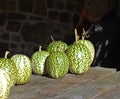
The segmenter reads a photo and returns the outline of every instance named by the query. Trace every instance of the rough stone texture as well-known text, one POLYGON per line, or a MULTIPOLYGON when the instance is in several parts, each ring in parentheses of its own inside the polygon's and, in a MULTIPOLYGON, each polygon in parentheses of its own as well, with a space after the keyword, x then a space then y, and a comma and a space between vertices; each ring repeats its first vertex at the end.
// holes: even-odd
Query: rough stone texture
POLYGON ((53 20, 58 20, 59 16, 59 15, 58 11, 54 10, 50 10, 48 14, 48 17, 52 19, 53 20))
POLYGON ((26 19, 26 15, 25 15, 21 13, 10 12, 9 14, 8 12, 8 20, 25 20, 26 19))
POLYGON ((38 16, 30 16, 29 19, 31 21, 41 21, 46 20, 42 17, 38 16))
POLYGON ((35 5, 34 12, 35 14, 40 15, 46 16, 47 15, 47 11, 46 4, 45 0, 33 0, 35 1, 35 5))
POLYGON ((19 43, 21 41, 21 37, 17 35, 12 35, 11 38, 12 41, 15 42, 19 43))
POLYGON ((19 11, 24 12, 32 12, 33 10, 33 3, 34 5, 33 1, 35 0, 19 0, 19 11))
POLYGON ((62 12, 60 15, 60 22, 67 23, 70 21, 70 14, 67 12, 62 12))
POLYGON ((59 10, 64 10, 65 8, 65 3, 64 2, 66 1, 62 0, 54 0, 55 4, 55 8, 59 10))
POLYGON ((7 19, 7 14, 5 12, 1 12, 3 13, 0 13, 0 26, 4 26, 5 23, 7 19))
POLYGON ((41 22, 37 23, 33 25, 32 25, 28 23, 24 24, 22 31, 22 35, 24 40, 27 41, 32 41, 38 43, 43 46, 44 49, 47 45, 48 41, 48 39, 49 39, 52 32, 51 33, 52 27, 55 25, 52 23, 47 23, 47 24, 44 22, 41 22), (33 34, 35 35, 32 35, 33 34))
POLYGON ((8 32, 9 31, 18 32, 20 28, 21 24, 20 22, 10 21, 9 20, 7 27, 8 32))
POLYGON ((5 50, 6 52, 9 48, 9 44, 7 43, 6 43, 0 41, 0 56, 3 57, 4 57, 5 53, 5 50))
POLYGON ((54 7, 54 0, 46 0, 47 2, 47 7, 53 9, 54 7))
POLYGON ((0 11, 4 10, 5 11, 15 11, 16 9, 16 0, 0 0, 0 11))
POLYGON ((72 2, 67 2, 66 5, 66 10, 69 11, 73 11, 75 6, 76 5, 72 2))
POLYGON ((1 39, 5 40, 9 40, 9 34, 4 32, 5 33, 1 33, 0 38, 1 39))
POLYGON ((77 17, 74 18, 77 18, 76 20, 73 20, 74 16, 76 13, 79 16, 79 11, 75 9, 79 8, 80 7, 76 7, 81 0, 0 0, 0 40, 1 44, 4 44, 5 42, 5 45, 3 45, 3 49, 0 51, 5 51, 3 50, 7 49, 11 51, 11 55, 17 53, 22 53, 26 54, 30 56, 34 50, 38 49, 38 45, 42 45, 44 50, 51 41, 50 35, 51 36, 53 36, 55 40, 61 40, 66 42, 70 44, 71 43, 74 41, 70 39, 73 35, 74 23, 73 21, 76 21, 77 23, 78 19, 79 18, 77 17))

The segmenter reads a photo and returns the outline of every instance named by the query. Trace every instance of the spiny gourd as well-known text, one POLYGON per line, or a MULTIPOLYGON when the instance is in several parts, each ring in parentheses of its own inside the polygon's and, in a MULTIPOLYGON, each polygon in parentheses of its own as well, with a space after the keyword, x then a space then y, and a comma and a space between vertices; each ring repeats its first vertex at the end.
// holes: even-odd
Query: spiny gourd
POLYGON ((68 72, 69 66, 69 61, 67 55, 63 52, 58 51, 54 52, 51 52, 49 56, 47 57, 46 62, 47 73, 48 73, 50 77, 55 78, 61 78, 65 76, 68 72))
POLYGON ((28 82, 30 80, 32 72, 32 67, 30 58, 28 56, 21 54, 16 54, 12 56, 11 59, 12 60, 13 60, 17 68, 17 75, 16 84, 24 84, 28 82))
POLYGON ((32 70, 34 74, 39 75, 45 75, 47 73, 46 70, 45 65, 45 61, 46 59, 49 54, 50 53, 46 51, 41 49, 41 45, 39 48, 39 51, 34 52, 31 58, 32 64, 32 70))
POLYGON ((56 41, 51 37, 53 41, 49 43, 48 48, 47 46, 47 50, 48 52, 59 51, 65 52, 68 47, 67 43, 66 43, 62 41, 56 41))
POLYGON ((7 71, 1 68, 0 69, 0 99, 8 99, 10 92, 11 86, 11 82, 10 84, 11 80, 9 74, 6 72, 7 71))
POLYGON ((66 51, 67 57, 68 55, 70 65, 69 66, 69 71, 74 74, 82 74, 88 71, 90 67, 92 59, 91 60, 91 55, 90 51, 86 45, 84 44, 86 43, 79 43, 82 41, 78 41, 78 36, 76 36, 77 38, 76 37, 76 42, 75 42, 69 47, 68 48, 66 51))
POLYGON ((9 53, 9 51, 6 51, 5 56, 4 58, 0 58, 0 68, 3 69, 9 74, 10 78, 10 84, 11 82, 10 86, 12 87, 15 83, 16 81, 17 69, 15 63, 10 59, 7 58, 7 56, 9 53))

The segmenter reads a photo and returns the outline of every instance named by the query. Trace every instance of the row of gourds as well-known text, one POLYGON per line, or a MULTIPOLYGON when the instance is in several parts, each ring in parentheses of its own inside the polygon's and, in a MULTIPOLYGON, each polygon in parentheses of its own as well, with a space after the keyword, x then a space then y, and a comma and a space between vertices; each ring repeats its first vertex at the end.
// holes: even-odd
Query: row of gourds
POLYGON ((14 55, 9 59, 7 56, 9 52, 7 50, 4 58, 0 58, 0 99, 8 99, 11 87, 15 85, 23 84, 27 83, 30 79, 31 78, 31 74, 33 73, 37 75, 49 75, 50 77, 55 79, 64 77, 68 72, 75 74, 82 74, 88 71, 94 59, 95 52, 94 45, 90 41, 85 39, 86 35, 86 33, 83 28, 83 30, 82 39, 80 39, 77 33, 77 31, 75 28, 75 42, 72 43, 74 44, 69 45, 62 41, 55 41, 53 40, 48 46, 46 50, 42 50, 42 48, 40 45, 39 50, 39 51, 34 52, 30 59, 28 56, 22 54, 18 54, 14 55))

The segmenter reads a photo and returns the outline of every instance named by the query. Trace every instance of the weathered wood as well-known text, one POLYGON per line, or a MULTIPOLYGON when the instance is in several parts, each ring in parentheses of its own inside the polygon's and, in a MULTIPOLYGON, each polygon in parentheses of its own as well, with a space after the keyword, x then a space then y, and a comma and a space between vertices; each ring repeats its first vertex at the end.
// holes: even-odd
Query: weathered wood
POLYGON ((106 82, 108 82, 107 85, 111 85, 111 88, 107 91, 95 97, 95 99, 104 99, 102 98, 107 99, 112 99, 110 98, 115 99, 120 99, 120 71, 118 72, 113 75, 112 75, 107 79, 105 80, 109 80, 106 82), (112 87, 113 87, 113 88, 112 89, 112 87))
POLYGON ((97 97, 101 95, 102 96, 100 97, 105 96, 101 94, 108 91, 112 88, 115 88, 117 85, 117 81, 120 82, 120 81, 116 80, 117 78, 113 76, 116 71, 115 69, 109 69, 97 67, 93 68, 91 68, 88 72, 82 75, 67 74, 64 78, 60 79, 53 79, 46 76, 42 76, 32 75, 31 79, 28 83, 24 85, 20 85, 14 86, 11 90, 10 94, 9 99, 49 99, 64 99, 80 99, 81 96, 81 99, 93 97, 97 97), (110 80, 111 79, 113 80, 110 80))

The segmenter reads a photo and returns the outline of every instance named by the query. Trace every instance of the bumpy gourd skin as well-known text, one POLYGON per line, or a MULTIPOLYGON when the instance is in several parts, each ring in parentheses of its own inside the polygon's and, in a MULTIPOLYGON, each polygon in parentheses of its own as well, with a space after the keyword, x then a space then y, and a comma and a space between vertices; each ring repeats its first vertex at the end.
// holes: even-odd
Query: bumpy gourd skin
POLYGON ((32 70, 34 74, 39 75, 45 75, 46 74, 45 61, 47 57, 49 54, 49 52, 42 50, 43 51, 38 51, 33 54, 31 58, 32 64, 32 70))
POLYGON ((47 50, 48 52, 59 51, 65 52, 68 47, 68 46, 65 42, 59 41, 53 41, 48 45, 47 50))
POLYGON ((0 68, 0 99, 8 99, 10 92, 11 84, 11 80, 9 75, 5 70, 0 68))
POLYGON ((84 44, 79 43, 75 43, 69 47, 66 52, 67 56, 68 56, 70 65, 69 64, 69 69, 71 73, 76 74, 82 74, 89 70, 91 63, 91 56, 90 52, 84 44))
POLYGON ((81 43, 85 45, 88 49, 90 51, 91 57, 91 65, 94 59, 95 53, 95 49, 93 44, 91 44, 93 43, 88 40, 80 40, 76 43, 81 43))
POLYGON ((15 84, 16 80, 17 70, 15 63, 10 59, 4 58, 0 58, 0 68, 6 70, 6 71, 9 75, 11 80, 11 87, 15 84))
POLYGON ((30 80, 32 72, 32 67, 31 60, 29 59, 30 58, 25 55, 21 54, 17 54, 11 57, 11 58, 14 62, 16 65, 17 69, 17 73, 16 84, 24 84, 28 82, 30 80))
POLYGON ((51 52, 49 56, 47 57, 46 62, 47 71, 50 76, 50 77, 55 78, 61 78, 65 76, 68 72, 69 66, 69 61, 67 55, 63 52, 51 52))

